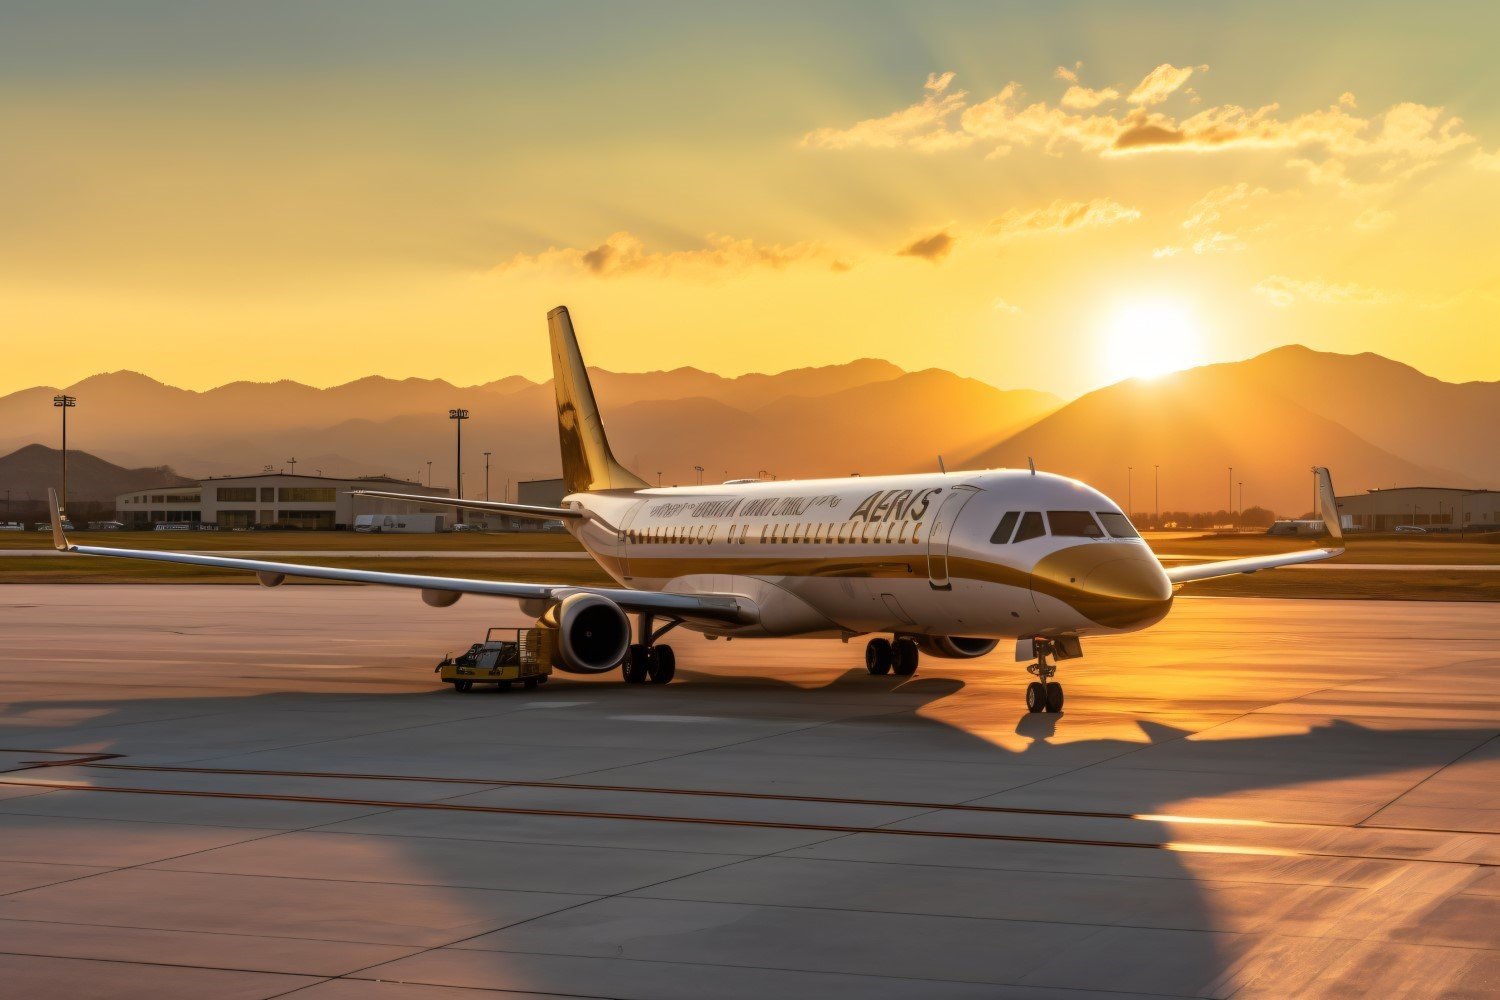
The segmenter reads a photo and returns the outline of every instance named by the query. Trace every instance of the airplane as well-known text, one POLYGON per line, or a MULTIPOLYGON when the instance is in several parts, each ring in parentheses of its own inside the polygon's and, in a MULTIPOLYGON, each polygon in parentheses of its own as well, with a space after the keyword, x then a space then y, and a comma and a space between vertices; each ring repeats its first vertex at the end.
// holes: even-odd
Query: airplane
POLYGON ((717 485, 652 487, 620 464, 611 451, 567 307, 548 313, 565 497, 557 507, 356 490, 351 494, 561 522, 619 587, 503 582, 293 564, 198 554, 70 544, 54 491, 49 491, 54 545, 64 552, 246 570, 269 588, 298 577, 414 588, 431 607, 449 607, 466 594, 512 598, 555 635, 553 665, 566 673, 601 674, 619 670, 624 683, 668 683, 675 674, 675 653, 661 638, 678 626, 715 638, 865 637, 865 667, 871 675, 913 675, 921 657, 973 660, 1014 639, 1017 662, 1031 661, 1025 699, 1029 712, 1060 712, 1065 701, 1055 662, 1082 656, 1082 639, 1139 631, 1162 621, 1172 606, 1175 588, 1187 582, 1324 560, 1344 552, 1330 473, 1314 468, 1321 515, 1331 547, 1165 568, 1114 501, 1080 481, 1027 468, 789 481, 733 480, 717 485))

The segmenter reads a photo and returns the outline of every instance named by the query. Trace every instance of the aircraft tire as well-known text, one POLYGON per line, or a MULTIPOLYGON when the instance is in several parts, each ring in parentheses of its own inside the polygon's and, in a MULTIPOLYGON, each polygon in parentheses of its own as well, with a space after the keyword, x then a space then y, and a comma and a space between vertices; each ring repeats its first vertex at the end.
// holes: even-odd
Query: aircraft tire
POLYGON ((675 675, 675 654, 670 645, 656 645, 653 651, 648 668, 649 679, 652 684, 665 684, 670 682, 675 675))
POLYGON ((1064 694, 1062 686, 1056 682, 1047 682, 1045 696, 1046 706, 1046 711, 1050 713, 1061 713, 1064 702, 1064 694))
POLYGON ((919 647, 915 641, 907 638, 897 639, 893 644, 893 654, 892 671, 899 676, 912 676, 918 668, 920 653, 919 647))
POLYGON ((1034 681, 1028 684, 1026 691, 1026 703, 1029 713, 1040 713, 1046 710, 1046 690, 1040 682, 1034 681))
POLYGON ((629 684, 644 683, 647 679, 651 656, 648 648, 643 644, 631 644, 621 665, 623 680, 629 684))
POLYGON ((890 672, 894 656, 893 649, 891 642, 883 637, 877 637, 870 639, 866 647, 865 662, 868 673, 877 676, 883 676, 890 672))
POLYGON ((468 693, 472 690, 473 682, 464 680, 465 681, 457 681, 453 682, 453 687, 456 693, 468 693))

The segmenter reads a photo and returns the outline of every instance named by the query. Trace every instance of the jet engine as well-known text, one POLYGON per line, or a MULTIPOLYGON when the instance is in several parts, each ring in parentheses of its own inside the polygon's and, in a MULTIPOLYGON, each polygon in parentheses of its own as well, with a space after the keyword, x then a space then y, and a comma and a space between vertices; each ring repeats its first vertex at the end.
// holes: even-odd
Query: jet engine
POLYGON ((538 627, 553 630, 555 637, 553 645, 553 665, 564 672, 587 674, 608 672, 618 667, 626 654, 631 636, 630 622, 619 605, 605 597, 593 594, 575 593, 548 608, 538 620, 538 627))
POLYGON ((998 640, 992 639, 954 636, 915 636, 920 649, 928 655, 940 658, 961 659, 970 659, 984 656, 997 647, 998 640))

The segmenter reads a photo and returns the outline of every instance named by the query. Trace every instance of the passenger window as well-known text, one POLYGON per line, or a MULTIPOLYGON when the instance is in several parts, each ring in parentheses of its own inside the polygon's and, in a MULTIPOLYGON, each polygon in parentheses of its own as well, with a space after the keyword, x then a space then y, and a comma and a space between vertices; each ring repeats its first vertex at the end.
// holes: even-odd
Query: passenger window
POLYGON ((1032 511, 1023 513, 1013 541, 1017 543, 1046 535, 1046 530, 1040 513, 1032 511))
POLYGON ((1098 517, 1110 536, 1116 538, 1140 538, 1139 534, 1124 514, 1116 512, 1099 512, 1098 517))
POLYGON ((1105 534, 1089 511, 1048 511, 1047 516, 1050 532, 1053 536, 1070 537, 1103 538, 1105 534))
POLYGON ((1002 517, 990 540, 991 544, 1009 544, 1016 522, 1019 518, 1019 513, 1015 511, 1009 511, 1002 517))

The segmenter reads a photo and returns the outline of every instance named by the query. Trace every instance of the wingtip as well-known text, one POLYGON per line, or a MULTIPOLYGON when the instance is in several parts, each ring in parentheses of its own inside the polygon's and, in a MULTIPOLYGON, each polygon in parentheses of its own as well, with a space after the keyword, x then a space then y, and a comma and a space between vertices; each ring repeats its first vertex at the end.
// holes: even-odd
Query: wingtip
POLYGON ((59 551, 68 551, 73 548, 66 538, 62 522, 62 515, 57 494, 54 488, 48 487, 49 510, 54 546, 59 551))

